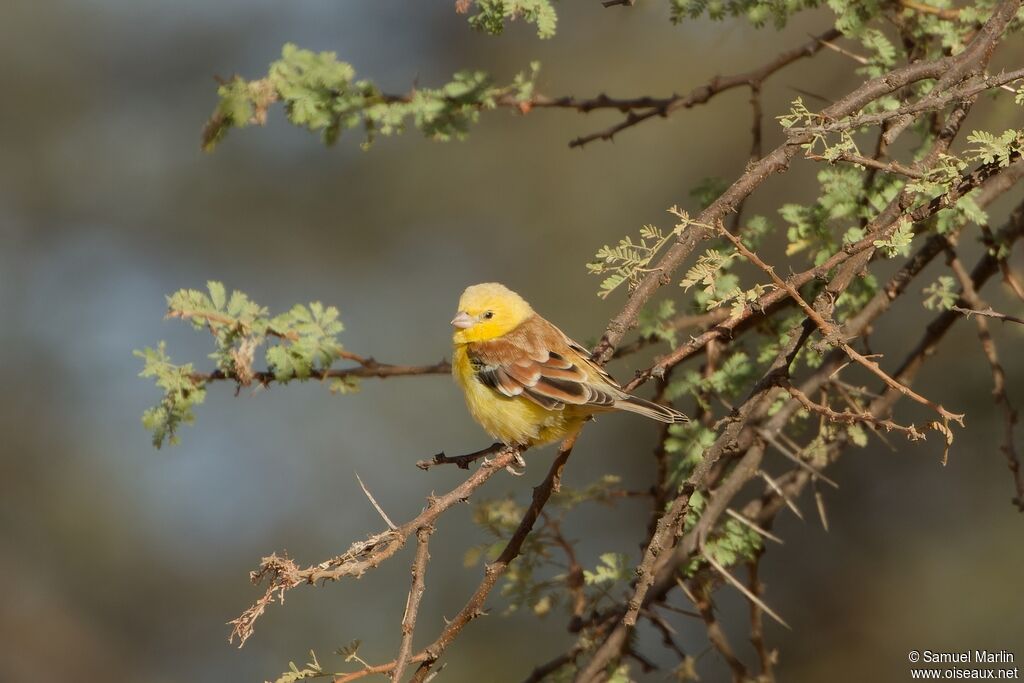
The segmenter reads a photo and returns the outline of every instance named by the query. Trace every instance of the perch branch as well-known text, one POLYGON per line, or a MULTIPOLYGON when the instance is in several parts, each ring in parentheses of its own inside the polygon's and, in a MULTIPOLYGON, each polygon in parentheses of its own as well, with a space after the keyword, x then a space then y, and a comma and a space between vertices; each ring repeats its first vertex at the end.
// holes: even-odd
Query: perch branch
POLYGON ((290 557, 274 554, 264 558, 257 569, 250 573, 251 582, 258 585, 267 579, 268 585, 263 596, 231 623, 233 628, 229 638, 231 643, 237 636, 240 648, 252 634, 254 623, 274 600, 283 602, 285 593, 298 585, 339 580, 347 576, 359 577, 369 569, 373 569, 401 549, 409 538, 421 528, 432 524, 447 509, 468 499, 472 493, 492 476, 514 462, 519 456, 518 450, 506 449, 476 470, 460 484, 442 496, 428 498, 427 505, 419 515, 393 530, 389 529, 361 541, 354 542, 347 551, 333 558, 302 569, 290 557))

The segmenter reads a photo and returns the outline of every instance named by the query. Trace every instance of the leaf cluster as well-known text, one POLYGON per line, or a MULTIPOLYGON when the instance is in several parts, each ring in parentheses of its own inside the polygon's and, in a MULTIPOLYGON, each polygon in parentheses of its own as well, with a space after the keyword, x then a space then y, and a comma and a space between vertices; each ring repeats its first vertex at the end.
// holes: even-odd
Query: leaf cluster
MULTIPOLYGON (((539 38, 546 39, 552 38, 556 32, 558 18, 552 0, 473 0, 472 4, 476 6, 476 12, 469 17, 469 24, 475 29, 493 35, 503 34, 506 23, 519 19, 535 26, 539 38)), ((460 9, 468 10, 469 1, 465 1, 460 9)))
POLYGON ((379 135, 401 134, 409 123, 429 139, 443 141, 463 138, 482 110, 494 108, 501 97, 524 103, 532 97, 539 64, 534 62, 505 86, 496 86, 485 72, 468 70, 457 72, 450 82, 436 88, 417 88, 404 96, 385 95, 372 81, 355 78, 355 69, 348 63, 339 60, 334 52, 312 52, 289 43, 283 47, 281 58, 271 64, 266 78, 249 81, 237 76, 218 87, 219 101, 203 133, 203 149, 212 150, 231 129, 265 124, 269 107, 276 102, 282 103, 287 117, 292 124, 320 134, 325 144, 334 144, 345 130, 362 128, 365 138, 364 149, 379 135))
MULTIPOLYGON (((220 377, 233 379, 241 386, 251 385, 261 372, 254 369, 256 351, 265 344, 264 358, 274 380, 285 383, 294 379, 303 380, 322 374, 345 353, 337 337, 343 329, 337 308, 316 302, 295 305, 287 312, 271 317, 267 309, 251 300, 245 293, 235 290, 229 296, 222 282, 209 281, 206 290, 182 289, 167 297, 167 316, 189 321, 195 329, 208 331, 214 339, 215 350, 209 355, 220 377)), ((145 361, 141 376, 153 378, 164 395, 159 404, 144 413, 143 424, 153 435, 153 443, 158 448, 166 442, 177 444, 177 431, 180 426, 194 422, 193 408, 205 399, 205 386, 212 376, 196 374, 192 364, 175 365, 167 354, 165 342, 160 342, 156 349, 148 348, 134 353, 145 361)), ((332 383, 332 391, 347 392, 358 388, 353 378, 339 378, 332 383)))

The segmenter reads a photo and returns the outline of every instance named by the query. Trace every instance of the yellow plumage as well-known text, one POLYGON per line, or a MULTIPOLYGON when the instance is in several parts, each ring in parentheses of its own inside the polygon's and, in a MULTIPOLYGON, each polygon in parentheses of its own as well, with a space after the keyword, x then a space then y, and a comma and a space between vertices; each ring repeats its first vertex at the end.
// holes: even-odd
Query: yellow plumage
POLYGON ((631 411, 665 422, 680 422, 688 419, 679 411, 626 394, 598 364, 591 361, 585 349, 539 315, 517 294, 496 282, 467 287, 460 300, 454 326, 453 376, 464 392, 469 411, 487 432, 505 444, 527 446, 540 445, 565 438, 594 413, 615 410, 631 411))

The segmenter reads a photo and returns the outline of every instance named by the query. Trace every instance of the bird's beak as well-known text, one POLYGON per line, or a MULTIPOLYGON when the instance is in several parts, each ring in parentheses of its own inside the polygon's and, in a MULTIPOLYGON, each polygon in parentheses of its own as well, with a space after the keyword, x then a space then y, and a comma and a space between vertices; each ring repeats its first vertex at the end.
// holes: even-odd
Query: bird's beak
POLYGON ((454 327, 464 329, 471 327, 475 324, 476 320, 467 313, 461 310, 452 320, 450 324, 454 327))

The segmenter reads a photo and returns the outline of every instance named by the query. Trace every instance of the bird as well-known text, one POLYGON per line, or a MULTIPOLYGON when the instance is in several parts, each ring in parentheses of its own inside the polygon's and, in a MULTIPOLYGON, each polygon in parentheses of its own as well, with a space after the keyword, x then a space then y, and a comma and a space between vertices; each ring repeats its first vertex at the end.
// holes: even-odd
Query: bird
POLYGON ((618 410, 632 412, 665 423, 688 422, 687 416, 672 407, 658 404, 627 393, 600 365, 592 360, 588 351, 539 314, 518 294, 500 283, 481 283, 466 288, 460 298, 454 320, 452 374, 463 391, 470 414, 490 435, 508 447, 529 448, 567 438, 595 414, 618 410))

